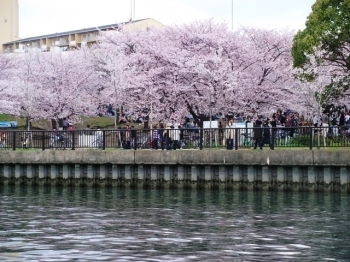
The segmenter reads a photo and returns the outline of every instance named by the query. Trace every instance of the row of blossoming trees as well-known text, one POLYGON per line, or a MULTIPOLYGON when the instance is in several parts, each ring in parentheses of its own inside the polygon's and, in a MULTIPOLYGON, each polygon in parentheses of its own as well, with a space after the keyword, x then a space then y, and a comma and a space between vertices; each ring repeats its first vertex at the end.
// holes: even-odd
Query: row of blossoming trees
POLYGON ((291 52, 293 33, 289 31, 279 31, 245 28, 232 32, 223 24, 218 24, 212 21, 206 21, 187 25, 166 27, 162 29, 156 29, 127 31, 122 29, 103 33, 97 44, 91 47, 73 51, 56 53, 52 52, 44 53, 32 50, 24 54, 0 54, 0 111, 33 119, 57 119, 68 117, 73 120, 78 120, 80 116, 95 115, 100 105, 112 104, 116 107, 123 107, 138 114, 152 114, 160 120, 177 121, 191 113, 199 122, 209 118, 210 112, 234 113, 244 115, 265 114, 269 115, 278 108, 288 108, 304 114, 318 109, 321 103, 316 94, 324 93, 324 88, 335 79, 336 69, 319 62, 316 51, 313 62, 305 71, 293 70, 291 52), (295 78, 296 74, 300 76, 301 81, 295 78))

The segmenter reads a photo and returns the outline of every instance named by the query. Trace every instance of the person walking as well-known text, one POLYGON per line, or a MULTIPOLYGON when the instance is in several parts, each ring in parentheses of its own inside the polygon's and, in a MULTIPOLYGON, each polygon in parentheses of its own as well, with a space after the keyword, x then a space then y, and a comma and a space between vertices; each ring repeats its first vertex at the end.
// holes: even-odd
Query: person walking
POLYGON ((228 150, 232 150, 233 148, 234 142, 233 138, 234 139, 235 132, 233 124, 233 119, 230 119, 227 125, 225 130, 226 144, 226 149, 228 150))
POLYGON ((261 129, 262 124, 261 117, 260 117, 255 121, 254 126, 254 134, 255 144, 254 149, 256 149, 259 144, 260 149, 262 150, 263 143, 262 142, 263 137, 262 128, 261 129))
POLYGON ((56 144, 56 140, 57 142, 60 138, 59 133, 55 130, 57 129, 53 129, 50 133, 50 142, 49 146, 51 149, 55 149, 56 144))
POLYGON ((102 148, 103 146, 103 131, 99 128, 101 127, 97 126, 97 131, 95 131, 95 139, 94 146, 98 148, 102 148))
POLYGON ((69 122, 68 122, 67 118, 64 118, 62 124, 62 126, 63 130, 67 130, 68 126, 69 126, 69 122))
POLYGON ((172 136, 173 142, 173 150, 177 150, 175 149, 179 148, 180 136, 180 126, 178 126, 175 130, 174 128, 176 127, 172 126, 171 129, 172 127, 172 134, 173 138, 172 136))
POLYGON ((153 126, 152 135, 152 149, 156 149, 157 151, 158 147, 159 133, 159 132, 157 128, 157 125, 155 125, 153 126))
POLYGON ((271 150, 270 137, 270 128, 269 124, 267 120, 266 119, 263 123, 262 128, 262 133, 263 137, 262 142, 262 146, 260 147, 262 147, 266 144, 268 144, 270 147, 271 150))
POLYGON ((164 125, 165 124, 161 123, 160 122, 158 131, 158 135, 159 139, 158 137, 161 147, 161 149, 164 150, 165 137, 164 136, 164 125))
POLYGON ((129 125, 126 125, 125 127, 124 136, 125 134, 125 139, 123 147, 125 149, 131 149, 131 144, 130 140, 131 138, 130 129, 129 125))
POLYGON ((138 143, 136 142, 137 138, 137 131, 134 126, 131 126, 130 129, 130 136, 131 144, 131 148, 135 148, 135 143, 138 143))
POLYGON ((1 132, 0 135, 0 146, 1 148, 5 148, 6 146, 6 134, 5 132, 1 132))
POLYGON ((288 114, 285 121, 285 144, 289 144, 291 139, 292 133, 292 127, 293 123, 290 115, 288 114))
POLYGON ((172 140, 171 124, 167 124, 166 127, 163 132, 164 137, 166 146, 166 150, 171 150, 172 140))

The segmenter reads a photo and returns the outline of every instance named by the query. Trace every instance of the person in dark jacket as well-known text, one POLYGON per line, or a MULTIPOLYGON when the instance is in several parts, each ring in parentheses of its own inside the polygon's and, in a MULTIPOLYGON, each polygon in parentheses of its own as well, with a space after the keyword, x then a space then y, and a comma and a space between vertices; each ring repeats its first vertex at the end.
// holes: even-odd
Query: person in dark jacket
POLYGON ((256 149, 259 144, 260 149, 262 149, 263 143, 262 144, 263 135, 261 125, 262 127, 262 122, 260 117, 255 121, 254 126, 254 134, 255 144, 254 149, 256 149))
POLYGON ((164 124, 162 123, 159 124, 158 134, 159 140, 161 147, 162 150, 164 150, 165 139, 164 134, 164 124))
POLYGON ((267 120, 263 122, 262 129, 262 137, 263 135, 262 147, 266 144, 270 145, 270 127, 267 120))
POLYGON ((345 116, 344 112, 341 112, 340 114, 339 121, 339 125, 340 127, 345 126, 345 116))

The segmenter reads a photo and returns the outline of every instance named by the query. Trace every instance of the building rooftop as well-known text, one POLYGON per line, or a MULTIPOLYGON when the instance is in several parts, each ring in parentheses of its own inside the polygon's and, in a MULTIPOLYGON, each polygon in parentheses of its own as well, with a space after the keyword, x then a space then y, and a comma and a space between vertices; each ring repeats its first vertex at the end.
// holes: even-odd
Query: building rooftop
POLYGON ((148 18, 144 19, 134 20, 133 21, 118 23, 100 26, 75 30, 62 32, 51 34, 37 36, 33 37, 25 38, 5 43, 2 45, 5 45, 17 43, 39 40, 44 38, 48 38, 64 36, 71 34, 77 34, 81 33, 107 29, 116 28, 120 27, 122 25, 133 23, 141 22, 142 21, 150 19, 148 18))

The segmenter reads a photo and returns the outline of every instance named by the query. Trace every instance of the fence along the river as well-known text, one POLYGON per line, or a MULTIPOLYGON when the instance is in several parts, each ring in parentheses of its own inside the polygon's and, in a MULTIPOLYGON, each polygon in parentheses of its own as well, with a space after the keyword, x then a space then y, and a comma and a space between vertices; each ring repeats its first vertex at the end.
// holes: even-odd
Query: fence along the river
MULTIPOLYGON (((1 134, 0 149, 14 150, 23 149, 39 149, 43 150, 50 149, 98 149, 102 150, 111 149, 130 149, 139 150, 152 148, 152 130, 148 129, 127 130, 123 129, 115 130, 85 130, 63 131, 25 131, 1 130, 1 134)), ((329 127, 295 127, 289 128, 280 127, 276 128, 268 128, 269 134, 265 135, 264 144, 264 148, 269 148, 271 149, 289 147, 309 148, 322 147, 349 147, 350 134, 347 132, 347 128, 329 127)), ((227 140, 225 128, 221 129, 219 128, 205 129, 200 128, 196 129, 180 129, 180 139, 175 143, 170 134, 177 129, 163 129, 164 135, 164 141, 158 140, 158 149, 174 150, 175 149, 227 149, 227 140)), ((257 128, 250 128, 233 128, 234 137, 232 139, 234 150, 253 148, 255 144, 254 133, 257 128)))

